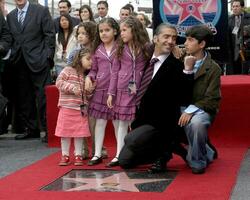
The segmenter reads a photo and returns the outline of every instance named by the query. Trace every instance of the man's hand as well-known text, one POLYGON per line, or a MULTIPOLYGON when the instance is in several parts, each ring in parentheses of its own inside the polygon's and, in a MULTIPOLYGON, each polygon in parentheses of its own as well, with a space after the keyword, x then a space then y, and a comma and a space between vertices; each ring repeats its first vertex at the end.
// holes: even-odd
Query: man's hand
POLYGON ((6 54, 4 46, 1 44, 0 45, 0 55, 3 56, 4 56, 5 52, 6 54))
POLYGON ((182 127, 187 125, 191 119, 193 115, 192 113, 188 114, 190 113, 184 113, 186 112, 182 113, 182 114, 178 122, 178 125, 182 127))
POLYGON ((186 56, 184 59, 184 69, 187 71, 191 71, 195 68, 194 67, 196 61, 196 57, 189 55, 191 56, 186 56))
POLYGON ((179 59, 183 57, 185 53, 185 52, 184 48, 181 48, 176 45, 173 49, 172 52, 175 58, 179 59))

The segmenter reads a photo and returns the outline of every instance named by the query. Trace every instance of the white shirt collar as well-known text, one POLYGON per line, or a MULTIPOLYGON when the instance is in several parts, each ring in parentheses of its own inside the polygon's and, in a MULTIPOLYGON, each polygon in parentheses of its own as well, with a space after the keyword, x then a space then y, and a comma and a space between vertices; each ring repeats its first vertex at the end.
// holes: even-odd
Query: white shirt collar
POLYGON ((159 60, 158 62, 162 63, 161 64, 166 60, 169 55, 170 54, 163 54, 157 57, 154 55, 153 55, 151 59, 156 58, 160 59, 159 60))
POLYGON ((23 11, 26 13, 28 9, 29 5, 29 1, 27 1, 24 7, 21 9, 17 7, 18 11, 18 12, 23 11))
POLYGON ((167 58, 169 55, 170 54, 163 54, 157 57, 154 55, 153 55, 151 59, 156 58, 160 59, 159 60, 159 61, 154 64, 154 69, 152 78, 153 78, 160 68, 163 63, 167 58))

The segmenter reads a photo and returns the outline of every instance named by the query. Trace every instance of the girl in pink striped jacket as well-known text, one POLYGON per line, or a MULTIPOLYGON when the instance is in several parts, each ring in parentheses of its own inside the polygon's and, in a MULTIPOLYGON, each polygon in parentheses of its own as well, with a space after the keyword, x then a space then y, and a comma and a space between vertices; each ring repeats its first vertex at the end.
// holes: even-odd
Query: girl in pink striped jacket
POLYGON ((62 157, 59 166, 65 166, 70 164, 70 159, 69 154, 70 148, 71 138, 74 138, 74 145, 75 149, 74 153, 75 157, 74 161, 74 165, 83 165, 82 151, 83 147, 83 137, 89 137, 90 133, 88 123, 88 119, 86 113, 86 108, 88 104, 87 98, 89 94, 85 89, 84 83, 85 79, 85 72, 91 68, 92 62, 89 50, 86 48, 81 50, 75 55, 74 60, 72 66, 65 67, 58 77, 56 81, 56 85, 59 90, 59 100, 58 105, 60 110, 59 112, 55 134, 56 136, 61 137, 61 141, 62 157))

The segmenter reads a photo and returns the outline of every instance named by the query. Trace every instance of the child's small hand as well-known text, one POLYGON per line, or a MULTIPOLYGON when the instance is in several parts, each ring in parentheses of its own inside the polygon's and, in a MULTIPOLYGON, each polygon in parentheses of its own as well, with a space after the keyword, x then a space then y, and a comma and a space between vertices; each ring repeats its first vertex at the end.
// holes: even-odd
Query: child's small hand
MULTIPOLYGON (((93 87, 92 82, 90 78, 91 77, 86 77, 85 82, 85 90, 86 90, 90 92, 91 92, 91 88, 93 87)), ((93 90, 92 89, 92 91, 93 91, 93 90)))
POLYGON ((112 95, 109 95, 107 101, 107 105, 110 109, 111 108, 113 107, 112 102, 112 97, 113 99, 112 95))
POLYGON ((81 92, 80 88, 75 87, 73 90, 74 94, 77 96, 81 96, 81 92))
POLYGON ((92 93, 95 89, 96 87, 96 81, 95 81, 91 83, 93 84, 92 85, 89 91, 90 92, 92 93))

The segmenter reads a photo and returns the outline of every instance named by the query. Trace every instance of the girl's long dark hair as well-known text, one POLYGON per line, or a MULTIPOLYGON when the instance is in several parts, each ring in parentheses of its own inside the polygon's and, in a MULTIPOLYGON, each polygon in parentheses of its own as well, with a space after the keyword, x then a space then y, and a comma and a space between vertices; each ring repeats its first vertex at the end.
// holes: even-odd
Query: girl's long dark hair
POLYGON ((89 20, 95 22, 93 15, 93 12, 90 6, 85 4, 86 5, 82 5, 79 10, 80 21, 81 20, 82 22, 81 14, 81 12, 83 9, 87 9, 89 12, 89 20))
POLYGON ((92 50, 93 46, 93 42, 95 38, 96 34, 97 27, 96 23, 95 23, 91 21, 87 22, 83 22, 79 23, 79 24, 76 31, 76 37, 77 39, 78 35, 79 28, 83 27, 85 30, 91 44, 90 50, 92 50))
POLYGON ((73 31, 73 24, 71 16, 68 14, 62 14, 59 19, 59 24, 58 39, 58 43, 64 45, 62 46, 66 45, 69 38, 73 31), (68 35, 66 39, 65 40, 64 31, 62 27, 61 28, 60 22, 62 17, 65 17, 69 22, 69 26, 68 35))
MULTIPOLYGON (((123 20, 122 20, 120 24, 124 23, 127 27, 131 28, 131 31, 133 36, 132 41, 133 47, 132 47, 134 51, 136 56, 141 52, 142 52, 146 60, 147 59, 149 58, 149 54, 147 48, 149 45, 149 37, 147 32, 145 28, 142 24, 136 17, 130 16, 129 17, 123 20)), ((124 47, 124 43, 121 38, 118 39, 118 43, 117 54, 118 58, 121 58, 123 51, 124 47)))

